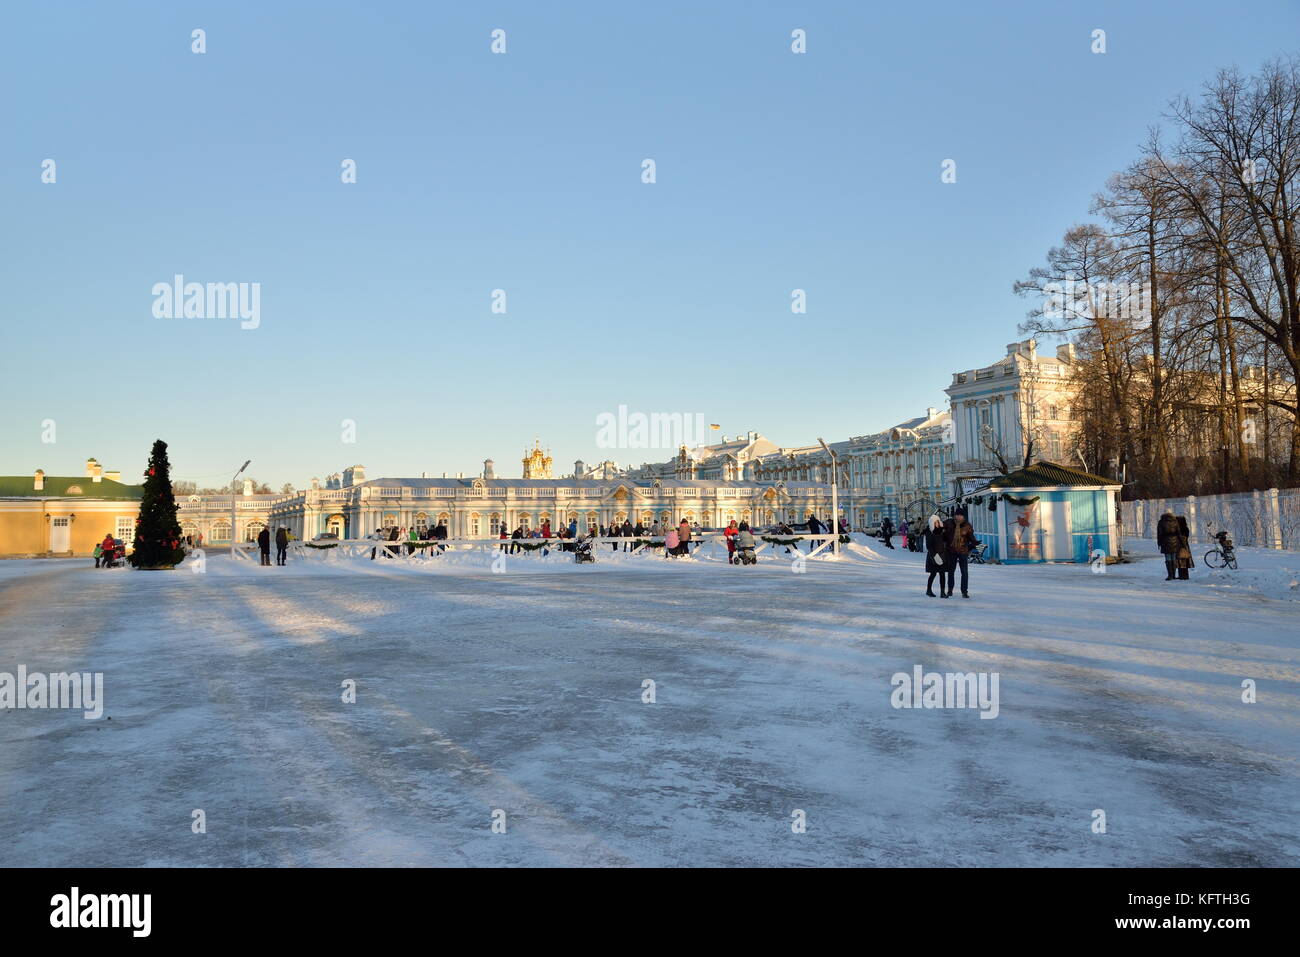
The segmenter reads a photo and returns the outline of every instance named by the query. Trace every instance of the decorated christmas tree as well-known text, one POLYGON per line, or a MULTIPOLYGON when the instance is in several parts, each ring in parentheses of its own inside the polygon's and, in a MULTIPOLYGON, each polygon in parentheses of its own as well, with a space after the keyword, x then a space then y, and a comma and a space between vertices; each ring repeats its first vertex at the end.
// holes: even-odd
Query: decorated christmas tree
POLYGON ((142 499, 137 520, 131 563, 137 568, 156 569, 172 567, 183 559, 184 552, 180 545, 181 530, 177 520, 177 509, 170 479, 166 443, 158 439, 153 446, 145 476, 142 499))

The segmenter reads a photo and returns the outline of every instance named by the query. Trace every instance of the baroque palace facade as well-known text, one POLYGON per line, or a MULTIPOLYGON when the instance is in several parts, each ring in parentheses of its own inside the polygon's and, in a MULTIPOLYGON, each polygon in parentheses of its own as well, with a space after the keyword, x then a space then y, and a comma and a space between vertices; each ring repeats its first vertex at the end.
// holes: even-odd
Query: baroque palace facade
MULTIPOLYGON (((1033 339, 1007 345, 1006 354, 991 365, 956 373, 947 389, 951 410, 933 409, 885 430, 830 443, 830 455, 820 444, 782 447, 753 430, 695 449, 680 448, 672 459, 628 469, 608 460, 592 467, 576 461, 571 475, 556 477, 551 456, 537 443, 522 456, 522 478, 498 478, 490 458, 478 476, 367 479, 364 466, 354 465, 292 494, 253 494, 247 482, 242 495, 180 496, 178 517, 184 534, 213 545, 254 539, 263 526, 285 526, 301 539, 327 533, 355 539, 387 526, 429 529, 444 521, 452 537, 491 537, 506 529, 575 522, 581 527, 619 522, 689 521, 716 528, 734 519, 760 525, 804 522, 810 513, 826 520, 831 514, 831 481, 837 481, 840 516, 859 529, 873 526, 885 517, 914 519, 1007 469, 1020 468, 1031 440, 1035 460, 1068 461, 1072 447, 1069 384, 1073 371, 1073 347, 1061 346, 1054 355, 1041 356, 1033 339)), ((108 531, 130 540, 141 487, 123 485, 91 459, 82 478, 47 478, 39 469, 34 476, 0 477, 0 555, 85 555, 108 531)))
POLYGON ((799 522, 811 511, 826 518, 831 510, 830 488, 816 481, 756 481, 648 476, 620 473, 594 478, 582 461, 576 462, 573 477, 554 478, 551 458, 537 446, 522 459, 524 479, 497 478, 492 459, 485 460, 481 475, 470 478, 385 478, 366 480, 363 466, 353 466, 327 482, 291 496, 276 497, 266 516, 271 526, 285 526, 298 537, 308 539, 327 532, 342 538, 362 538, 380 528, 396 527, 426 531, 444 523, 453 538, 495 537, 519 527, 534 529, 549 523, 553 529, 576 521, 580 529, 629 521, 646 525, 685 521, 718 528, 733 520, 765 524, 788 518, 799 522))

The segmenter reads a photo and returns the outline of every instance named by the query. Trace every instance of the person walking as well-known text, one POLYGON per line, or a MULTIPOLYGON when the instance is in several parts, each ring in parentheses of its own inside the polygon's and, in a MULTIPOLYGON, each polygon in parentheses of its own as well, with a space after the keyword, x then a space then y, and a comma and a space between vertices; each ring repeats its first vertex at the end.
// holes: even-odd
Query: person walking
POLYGON ((966 519, 966 512, 958 510, 944 524, 947 548, 944 560, 947 567, 947 597, 953 597, 955 572, 959 566, 961 574, 960 583, 962 598, 969 598, 968 587, 968 561, 970 551, 978 541, 973 528, 966 519))
POLYGON ((723 534, 725 538, 728 555, 728 564, 735 564, 736 541, 739 533, 737 523, 733 518, 724 530, 723 534))
POLYGON ((287 548, 289 541, 289 535, 288 530, 282 526, 277 529, 275 538, 276 544, 276 565, 283 566, 287 564, 287 548))
POLYGON ((894 533, 894 526, 891 518, 887 515, 881 523, 880 530, 883 543, 887 548, 893 549, 894 547, 891 540, 894 533))
POLYGON ((1179 545, 1177 553, 1178 580, 1189 580, 1189 570, 1195 565, 1190 548, 1190 530, 1185 516, 1180 515, 1176 518, 1179 531, 1179 545))
POLYGON ((1178 569, 1178 553, 1180 545, 1180 529, 1178 521, 1171 511, 1165 511, 1157 522, 1156 535, 1157 545, 1164 558, 1166 573, 1166 581, 1175 580, 1178 569))
MULTIPOLYGON (((815 515, 809 515, 808 520, 808 531, 810 535, 814 535, 821 534, 823 530, 822 524, 815 515)), ((810 555, 816 546, 816 541, 809 539, 809 547, 810 555)))
POLYGON ((264 526, 259 533, 257 537, 257 542, 260 552, 260 564, 268 567, 271 565, 270 556, 270 540, 271 538, 269 530, 264 526))
POLYGON ((935 597, 932 587, 936 577, 938 577, 941 590, 939 597, 946 598, 951 597, 946 585, 948 569, 946 553, 948 545, 943 524, 937 515, 933 514, 929 518, 924 536, 926 555, 925 568, 928 575, 926 593, 929 597, 935 597))

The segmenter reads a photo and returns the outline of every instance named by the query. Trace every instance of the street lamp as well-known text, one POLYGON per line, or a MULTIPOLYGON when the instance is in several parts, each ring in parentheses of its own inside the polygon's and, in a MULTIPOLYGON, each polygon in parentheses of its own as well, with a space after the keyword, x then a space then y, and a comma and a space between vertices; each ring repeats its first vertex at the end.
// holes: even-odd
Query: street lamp
POLYGON ((832 496, 832 511, 831 522, 833 535, 832 541, 832 553, 838 558, 839 531, 838 520, 838 459, 836 454, 821 437, 817 437, 819 442, 824 450, 831 458, 832 496))
POLYGON ((232 497, 231 504, 231 534, 230 548, 232 560, 234 559, 236 540, 236 502, 235 483, 238 478, 250 464, 251 460, 246 460, 232 478, 231 483, 231 493, 232 497))

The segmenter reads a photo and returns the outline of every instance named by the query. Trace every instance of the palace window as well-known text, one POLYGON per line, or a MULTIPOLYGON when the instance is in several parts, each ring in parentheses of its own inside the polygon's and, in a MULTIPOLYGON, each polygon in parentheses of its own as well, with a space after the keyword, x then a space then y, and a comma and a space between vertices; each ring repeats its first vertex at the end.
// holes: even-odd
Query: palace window
MULTIPOLYGON (((127 544, 131 544, 134 539, 134 523, 135 521, 133 517, 117 517, 115 524, 115 533, 114 537, 120 539, 127 544)), ((183 533, 191 534, 194 532, 186 533, 183 527, 183 533)), ((195 526, 188 526, 191 530, 195 526)))
POLYGON ((489 533, 493 536, 499 536, 502 528, 502 522, 500 513, 493 512, 489 518, 489 533))
POLYGON ((481 518, 479 513, 475 512, 470 514, 469 523, 469 535, 472 537, 478 537, 481 533, 481 518))
POLYGON ((517 526, 521 528, 526 532, 531 529, 531 517, 529 513, 520 513, 517 519, 517 526))
POLYGON ((216 542, 229 542, 231 538, 231 527, 228 523, 220 522, 211 527, 211 541, 216 542))

